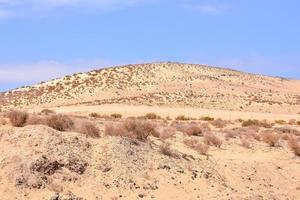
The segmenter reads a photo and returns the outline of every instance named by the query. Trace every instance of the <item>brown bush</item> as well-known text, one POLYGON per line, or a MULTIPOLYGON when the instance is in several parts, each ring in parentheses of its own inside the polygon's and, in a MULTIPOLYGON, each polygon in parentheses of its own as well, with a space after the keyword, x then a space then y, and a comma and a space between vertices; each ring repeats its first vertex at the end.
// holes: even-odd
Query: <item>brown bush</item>
POLYGON ((25 125, 28 118, 28 114, 27 112, 19 111, 12 111, 8 113, 8 117, 12 125, 16 127, 23 127, 25 125))
POLYGON ((174 119, 181 121, 185 121, 192 120, 192 118, 188 117, 187 117, 184 115, 180 115, 178 116, 174 119))
POLYGON ((300 126, 300 121, 297 121, 296 124, 300 126))
POLYGON ((211 124, 217 128, 225 128, 229 122, 221 119, 217 119, 212 121, 211 120, 211 124))
POLYGON ((248 149, 251 148, 251 144, 250 143, 246 137, 241 137, 240 139, 241 143, 241 147, 242 146, 248 149))
POLYGON ((269 145, 269 146, 273 147, 277 145, 280 139, 280 135, 273 132, 263 132, 261 135, 262 141, 263 141, 269 145))
POLYGON ((242 124, 243 127, 249 127, 254 126, 268 128, 272 128, 273 126, 273 125, 269 123, 265 120, 261 121, 257 120, 253 120, 249 119, 250 120, 243 121, 242 124))
POLYGON ((7 123, 6 119, 1 117, 0 118, 0 125, 6 125, 7 123))
POLYGON ((199 153, 203 155, 207 155, 208 153, 209 147, 208 145, 204 143, 200 143, 195 139, 185 139, 183 142, 184 144, 192 149, 193 149, 199 153))
POLYGON ((196 124, 187 124, 186 126, 185 124, 184 133, 187 134, 189 136, 202 136, 203 134, 203 133, 200 127, 196 124))
POLYGON ((95 118, 99 118, 100 115, 97 113, 93 112, 89 114, 89 116, 95 118))
POLYGON ((273 130, 276 132, 281 134, 285 134, 286 133, 291 134, 296 136, 300 136, 300 131, 296 129, 291 128, 291 127, 286 126, 284 127, 277 127, 273 130))
POLYGON ((210 133, 209 134, 205 134, 204 137, 204 141, 203 139, 204 144, 209 145, 215 146, 220 148, 222 144, 223 143, 221 139, 214 135, 210 133))
POLYGON ((228 141, 230 138, 236 138, 239 134, 240 133, 236 130, 232 130, 234 129, 230 130, 226 130, 224 131, 225 135, 225 139, 228 141))
POLYGON ((286 123, 286 121, 284 120, 275 120, 275 123, 281 125, 287 124, 286 123))
POLYGON ((48 109, 44 109, 39 113, 46 115, 55 114, 56 112, 52 110, 48 109))
POLYGON ((158 137, 163 140, 173 137, 176 133, 176 129, 172 127, 164 126, 162 127, 157 127, 156 131, 157 135, 153 134, 153 136, 158 137))
POLYGON ((89 117, 103 119, 111 119, 112 117, 113 116, 105 115, 101 115, 97 113, 93 112, 89 114, 89 117))
POLYGON ((185 145, 193 149, 195 148, 195 147, 198 143, 198 141, 194 138, 187 138, 189 139, 185 139, 183 142, 185 145))
POLYGON ((289 125, 296 125, 296 121, 297 123, 296 119, 290 119, 288 122, 289 125))
POLYGON ((213 121, 214 119, 214 118, 207 116, 203 116, 205 117, 201 117, 200 120, 205 121, 213 121))
POLYGON ((73 129, 74 124, 73 120, 68 116, 67 115, 57 114, 58 115, 53 115, 47 118, 46 120, 46 124, 50 127, 56 130, 61 131, 66 131, 71 129, 72 127, 73 129))
POLYGON ((291 136, 288 141, 289 148, 291 149, 296 156, 300 156, 300 144, 297 140, 295 136, 291 136))
POLYGON ((158 115, 154 113, 147 113, 144 117, 147 119, 161 119, 161 116, 158 115))
POLYGON ((112 118, 118 119, 122 118, 122 114, 115 113, 110 115, 112 118))
POLYGON ((162 143, 159 147, 160 152, 164 155, 175 158, 179 158, 179 155, 174 151, 170 148, 170 144, 168 143, 162 143))
POLYGON ((82 121, 80 125, 79 124, 79 128, 78 132, 83 134, 89 137, 96 138, 100 137, 100 131, 96 126, 94 123, 87 121, 82 121))
POLYGON ((208 155, 209 147, 207 144, 203 143, 200 143, 195 146, 195 150, 199 153, 203 155, 208 155))
POLYGON ((141 141, 146 141, 149 135, 157 135, 157 133, 155 129, 156 125, 150 122, 144 120, 132 119, 128 119, 124 121, 125 122, 114 124, 107 124, 105 127, 105 133, 106 135, 115 136, 120 136, 127 137, 140 140, 141 141))

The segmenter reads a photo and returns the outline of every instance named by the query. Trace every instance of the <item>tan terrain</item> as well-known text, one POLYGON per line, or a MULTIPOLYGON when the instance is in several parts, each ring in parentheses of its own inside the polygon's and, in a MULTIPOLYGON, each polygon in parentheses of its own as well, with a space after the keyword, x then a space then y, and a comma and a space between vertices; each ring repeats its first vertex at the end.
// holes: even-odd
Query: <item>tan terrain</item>
POLYGON ((220 110, 230 110, 235 111, 284 114, 299 114, 300 110, 300 81, 245 73, 233 70, 198 65, 175 63, 150 63, 152 64, 129 65, 97 70, 85 73, 80 73, 31 86, 14 90, 4 93, 0 93, 0 101, 3 108, 15 106, 15 107, 26 108, 68 106, 103 105, 112 104, 141 105, 171 107, 187 107, 220 110))
POLYGON ((130 65, 77 74, 0 94, 0 200, 71 200, 176 199, 265 200, 300 200, 300 81, 245 73, 232 70, 205 66, 175 63, 151 63, 153 64, 130 65), (10 112, 9 109, 23 110, 23 112, 10 112))

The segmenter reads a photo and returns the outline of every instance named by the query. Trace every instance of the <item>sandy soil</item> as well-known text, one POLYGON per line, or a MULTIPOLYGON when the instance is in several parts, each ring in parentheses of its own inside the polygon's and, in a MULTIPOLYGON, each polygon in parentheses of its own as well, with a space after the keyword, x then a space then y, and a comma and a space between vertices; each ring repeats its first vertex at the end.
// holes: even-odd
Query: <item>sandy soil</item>
MULTIPOLYGON (((180 115, 184 115, 188 117, 199 118, 203 116, 208 116, 228 120, 245 119, 254 119, 263 120, 265 119, 270 121, 277 120, 286 120, 293 119, 300 120, 300 115, 296 114, 265 113, 253 112, 230 111, 226 110, 204 109, 192 107, 184 106, 186 107, 174 106, 154 106, 136 105, 114 104, 105 104, 107 105, 91 106, 71 106, 51 107, 49 108, 61 113, 75 114, 82 115, 87 115, 92 112, 95 112, 104 115, 116 113, 121 113, 124 117, 137 116, 143 116, 144 114, 153 112, 164 117, 170 116, 168 117, 174 118, 180 115)), ((28 109, 32 112, 39 112, 44 108, 35 108, 33 109, 28 109)))
MULTIPOLYGON (((250 139, 251 148, 242 147, 240 139, 236 138, 225 140, 223 129, 213 128, 213 133, 223 140, 222 148, 210 147, 208 155, 202 155, 185 145, 183 141, 189 137, 180 132, 165 141, 152 137, 146 142, 134 142, 129 139, 118 137, 104 136, 96 139, 88 138, 78 133, 56 131, 48 127, 40 125, 28 126, 21 128, 14 128, 9 125, 0 126, 0 198, 5 200, 20 199, 36 200, 65 199, 85 199, 89 200, 110 199, 228 199, 283 199, 298 200, 300 195, 300 157, 296 157, 287 147, 286 141, 282 140, 277 147, 270 147, 265 143, 250 139), (162 154, 159 147, 162 142, 168 142, 176 157, 169 156, 162 154)), ((104 125, 111 121, 96 120, 99 129, 104 130, 104 125)), ((238 124, 231 124, 226 128, 231 128, 241 126, 238 124)), ((201 141, 202 137, 191 136, 195 139, 201 141)), ((296 125, 290 127, 300 130, 296 125)))

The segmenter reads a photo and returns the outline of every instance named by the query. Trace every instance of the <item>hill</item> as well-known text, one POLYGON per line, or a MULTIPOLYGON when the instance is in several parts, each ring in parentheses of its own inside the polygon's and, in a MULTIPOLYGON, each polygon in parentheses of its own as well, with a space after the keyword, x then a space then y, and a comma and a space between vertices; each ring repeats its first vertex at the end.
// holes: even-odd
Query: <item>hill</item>
POLYGON ((153 63, 121 66, 96 70, 84 73, 79 73, 45 82, 33 86, 20 88, 3 93, 0 93, 0 101, 2 108, 22 108, 91 105, 117 104, 163 106, 184 106, 210 109, 275 113, 296 114, 300 112, 300 81, 245 73, 233 70, 192 64, 161 62, 163 63, 153 63))

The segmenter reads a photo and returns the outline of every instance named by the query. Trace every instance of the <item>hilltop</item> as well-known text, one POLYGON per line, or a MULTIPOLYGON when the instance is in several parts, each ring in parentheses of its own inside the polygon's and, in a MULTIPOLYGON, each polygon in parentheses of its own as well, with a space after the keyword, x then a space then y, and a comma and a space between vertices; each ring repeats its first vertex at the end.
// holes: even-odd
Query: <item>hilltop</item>
POLYGON ((241 111, 296 114, 300 112, 300 81, 274 77, 245 73, 233 70, 202 65, 164 62, 160 63, 141 64, 120 66, 96 70, 84 73, 79 73, 45 82, 35 85, 12 90, 4 93, 0 93, 0 101, 3 108, 21 108, 48 107, 90 105, 120 104, 133 105, 166 106, 175 106, 192 107, 208 109, 241 111))

